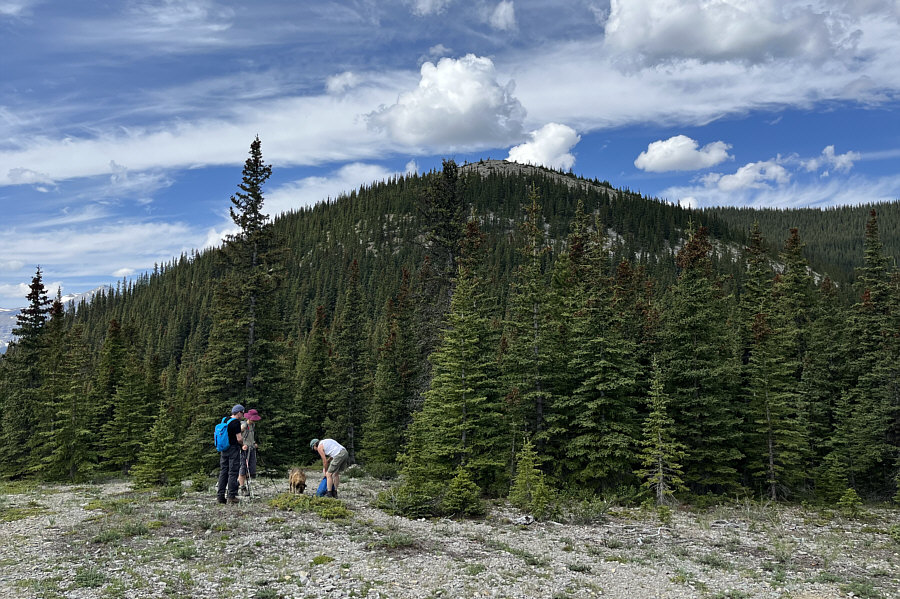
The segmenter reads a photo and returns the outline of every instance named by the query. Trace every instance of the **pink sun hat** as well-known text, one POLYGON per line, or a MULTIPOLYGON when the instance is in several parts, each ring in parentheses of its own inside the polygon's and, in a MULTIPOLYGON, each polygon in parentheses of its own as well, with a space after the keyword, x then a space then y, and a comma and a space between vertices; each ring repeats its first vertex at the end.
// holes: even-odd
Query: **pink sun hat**
POLYGON ((249 409, 245 414, 245 420, 256 421, 262 420, 258 413, 256 409, 249 409))

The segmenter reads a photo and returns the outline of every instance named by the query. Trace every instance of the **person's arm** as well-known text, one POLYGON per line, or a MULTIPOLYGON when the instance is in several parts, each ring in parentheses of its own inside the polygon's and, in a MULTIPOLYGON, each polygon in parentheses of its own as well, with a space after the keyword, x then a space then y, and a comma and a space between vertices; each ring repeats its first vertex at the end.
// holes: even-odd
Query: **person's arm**
POLYGON ((323 473, 325 473, 327 469, 329 458, 325 454, 323 447, 322 447, 321 442, 316 448, 322 460, 323 468, 323 473))
POLYGON ((246 444, 242 444, 243 438, 243 432, 245 429, 246 423, 242 422, 241 427, 241 431, 238 435, 238 440, 240 443, 241 441, 242 445, 242 450, 246 451, 248 450, 248 446, 246 444))

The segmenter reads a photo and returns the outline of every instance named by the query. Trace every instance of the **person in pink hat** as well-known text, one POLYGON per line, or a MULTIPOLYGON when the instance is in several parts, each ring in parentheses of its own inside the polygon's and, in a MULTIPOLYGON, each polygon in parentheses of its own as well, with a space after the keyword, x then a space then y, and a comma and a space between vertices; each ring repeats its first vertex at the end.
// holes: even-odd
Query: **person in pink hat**
POLYGON ((241 424, 241 436, 243 444, 241 449, 240 460, 241 460, 238 480, 240 491, 242 495, 249 495, 249 490, 246 483, 256 477, 257 452, 258 446, 255 436, 255 423, 261 419, 256 409, 250 409, 244 415, 244 419, 241 424))

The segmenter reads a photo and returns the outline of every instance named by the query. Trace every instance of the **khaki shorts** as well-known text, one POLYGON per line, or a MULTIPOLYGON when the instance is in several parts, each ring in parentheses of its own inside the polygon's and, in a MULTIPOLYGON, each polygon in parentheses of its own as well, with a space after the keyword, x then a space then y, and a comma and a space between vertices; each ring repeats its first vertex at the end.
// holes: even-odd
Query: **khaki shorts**
POLYGON ((346 449, 343 449, 335 456, 331 460, 327 469, 327 472, 333 474, 343 472, 349 465, 349 455, 346 449))

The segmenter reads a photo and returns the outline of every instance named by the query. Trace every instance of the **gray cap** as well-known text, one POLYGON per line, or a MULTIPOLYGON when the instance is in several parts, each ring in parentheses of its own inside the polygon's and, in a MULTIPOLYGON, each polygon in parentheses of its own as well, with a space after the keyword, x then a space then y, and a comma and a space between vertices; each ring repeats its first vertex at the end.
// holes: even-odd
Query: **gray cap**
POLYGON ((319 442, 319 441, 320 440, 315 438, 310 441, 310 449, 315 450, 316 446, 319 442))
POLYGON ((241 404, 237 404, 233 406, 231 413, 234 414, 240 412, 244 412, 244 408, 241 404))

